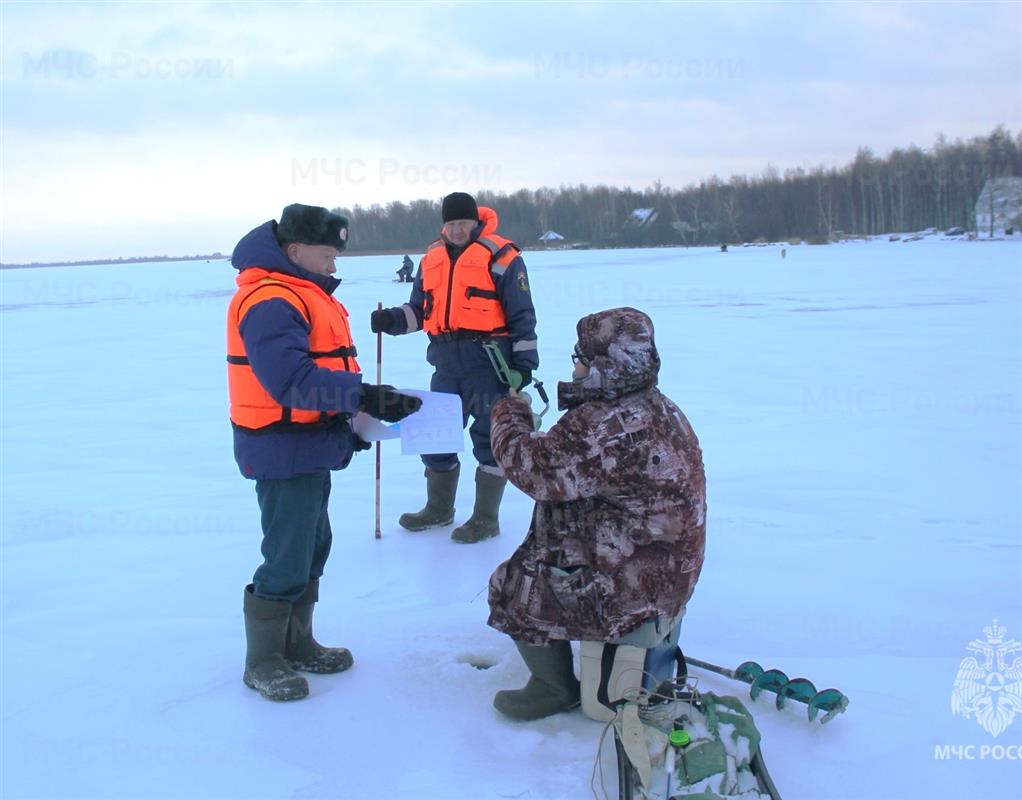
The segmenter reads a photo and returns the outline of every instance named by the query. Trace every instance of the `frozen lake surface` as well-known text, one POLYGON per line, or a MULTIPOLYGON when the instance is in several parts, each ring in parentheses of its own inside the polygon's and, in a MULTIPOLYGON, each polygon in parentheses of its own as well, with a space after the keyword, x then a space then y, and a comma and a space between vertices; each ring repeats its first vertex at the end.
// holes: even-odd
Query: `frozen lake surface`
MULTIPOLYGON (((335 538, 317 617, 319 639, 351 648, 356 667, 340 676, 311 676, 312 696, 297 704, 271 705, 243 685, 242 589, 257 565, 260 535, 253 483, 241 478, 233 461, 225 389, 224 316, 236 273, 226 261, 8 270, 0 272, 2 340, 2 797, 224 799, 397 798, 587 800, 602 727, 577 711, 527 725, 505 721, 489 705, 495 690, 522 685, 526 672, 509 639, 486 627, 486 580, 527 530, 532 501, 510 486, 502 510, 502 536, 474 546, 454 546, 445 530, 410 535, 396 526, 399 513, 420 507, 424 492, 421 462, 384 446, 383 539, 374 541, 374 458, 367 452, 335 477, 331 502, 335 538)), ((663 361, 661 387, 689 416, 705 452, 709 510, 706 563, 681 634, 686 653, 731 668, 748 659, 843 690, 852 700, 848 712, 822 728, 799 706, 778 711, 766 696, 752 703, 770 770, 785 799, 1014 797, 1020 785, 1020 717, 996 738, 977 723, 951 714, 950 695, 960 662, 996 617, 1011 639, 1022 639, 1022 245, 930 239, 907 243, 879 240, 818 247, 775 247, 525 252, 538 314, 542 377, 550 388, 570 375, 575 320, 595 310, 630 304, 652 316, 663 361)), ((341 258, 338 297, 349 309, 366 376, 375 380, 375 341, 368 324, 371 309, 404 303, 409 287, 392 281, 401 256, 341 258)), ((427 388, 424 335, 384 339, 384 382, 427 388)), ((703 674, 699 686, 748 698, 742 686, 703 674)), ((471 470, 463 471, 458 522, 471 507, 471 470)), ((613 752, 605 749, 603 763, 609 797, 617 796, 613 752)))

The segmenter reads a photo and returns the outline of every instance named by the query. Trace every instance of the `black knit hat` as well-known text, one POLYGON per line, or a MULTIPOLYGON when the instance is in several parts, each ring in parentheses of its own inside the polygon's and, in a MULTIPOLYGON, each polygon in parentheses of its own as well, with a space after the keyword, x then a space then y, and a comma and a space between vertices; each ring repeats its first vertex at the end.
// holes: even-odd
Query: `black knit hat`
POLYGON ((478 208, 475 199, 469 194, 462 192, 453 192, 442 199, 442 219, 444 223, 454 220, 479 220, 478 208))
POLYGON ((282 244, 290 242, 313 245, 329 245, 342 252, 347 246, 349 220, 344 216, 331 212, 325 208, 300 204, 288 205, 283 211, 276 232, 277 239, 282 244))

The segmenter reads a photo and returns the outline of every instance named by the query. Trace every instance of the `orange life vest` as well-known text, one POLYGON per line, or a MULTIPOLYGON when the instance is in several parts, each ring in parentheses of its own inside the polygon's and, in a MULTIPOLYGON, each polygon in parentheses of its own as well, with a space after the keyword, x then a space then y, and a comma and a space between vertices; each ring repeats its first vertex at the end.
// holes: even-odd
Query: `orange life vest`
POLYGON ((485 224, 482 235, 467 247, 452 265, 443 240, 438 240, 431 244, 424 256, 421 265, 424 296, 423 328, 427 333, 435 335, 460 331, 477 332, 490 335, 507 335, 506 318, 498 299, 492 270, 502 274, 521 251, 510 241, 491 232, 496 228, 496 214, 489 209, 479 208, 481 218, 485 224))
POLYGON ((295 308, 309 324, 309 355, 317 366, 337 371, 360 372, 348 321, 348 313, 341 303, 312 282, 282 273, 273 272, 260 268, 251 268, 243 271, 236 279, 239 287, 230 304, 227 319, 227 352, 230 417, 233 425, 247 429, 327 423, 338 415, 334 412, 286 407, 275 401, 259 381, 249 363, 239 325, 248 310, 258 303, 275 298, 283 299, 295 308))

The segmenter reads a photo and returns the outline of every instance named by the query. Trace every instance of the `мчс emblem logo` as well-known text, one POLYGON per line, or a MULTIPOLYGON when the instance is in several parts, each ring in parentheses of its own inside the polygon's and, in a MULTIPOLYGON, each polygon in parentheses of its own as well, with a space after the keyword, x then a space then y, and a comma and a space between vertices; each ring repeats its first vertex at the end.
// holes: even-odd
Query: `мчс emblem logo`
POLYGON ((951 697, 951 713, 968 719, 974 716, 979 725, 996 737, 1011 725, 1016 714, 1022 714, 1022 658, 1016 656, 1009 664, 1008 655, 1022 651, 1022 643, 1013 639, 1005 641, 1007 630, 994 619, 993 625, 982 628, 987 637, 986 641, 975 639, 966 648, 981 657, 966 657, 960 663, 951 697))

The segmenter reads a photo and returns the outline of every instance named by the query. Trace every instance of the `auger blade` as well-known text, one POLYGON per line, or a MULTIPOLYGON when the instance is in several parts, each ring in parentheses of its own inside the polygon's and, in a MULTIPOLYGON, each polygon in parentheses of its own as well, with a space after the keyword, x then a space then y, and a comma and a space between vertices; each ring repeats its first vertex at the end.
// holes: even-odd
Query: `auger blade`
POLYGON ((799 702, 808 704, 817 693, 816 688, 812 682, 804 678, 797 678, 789 681, 781 686, 777 692, 776 703, 776 708, 781 709, 784 707, 786 699, 791 698, 799 702))
POLYGON ((820 710, 826 711, 825 715, 820 720, 821 724, 827 723, 837 715, 845 711, 849 703, 849 699, 837 689, 830 688, 817 693, 808 703, 808 715, 810 721, 814 720, 820 710))
POLYGON ((750 697, 755 700, 763 690, 777 693, 781 687, 789 682, 789 678, 783 671, 772 669, 765 672, 756 679, 752 684, 750 690, 750 697))

